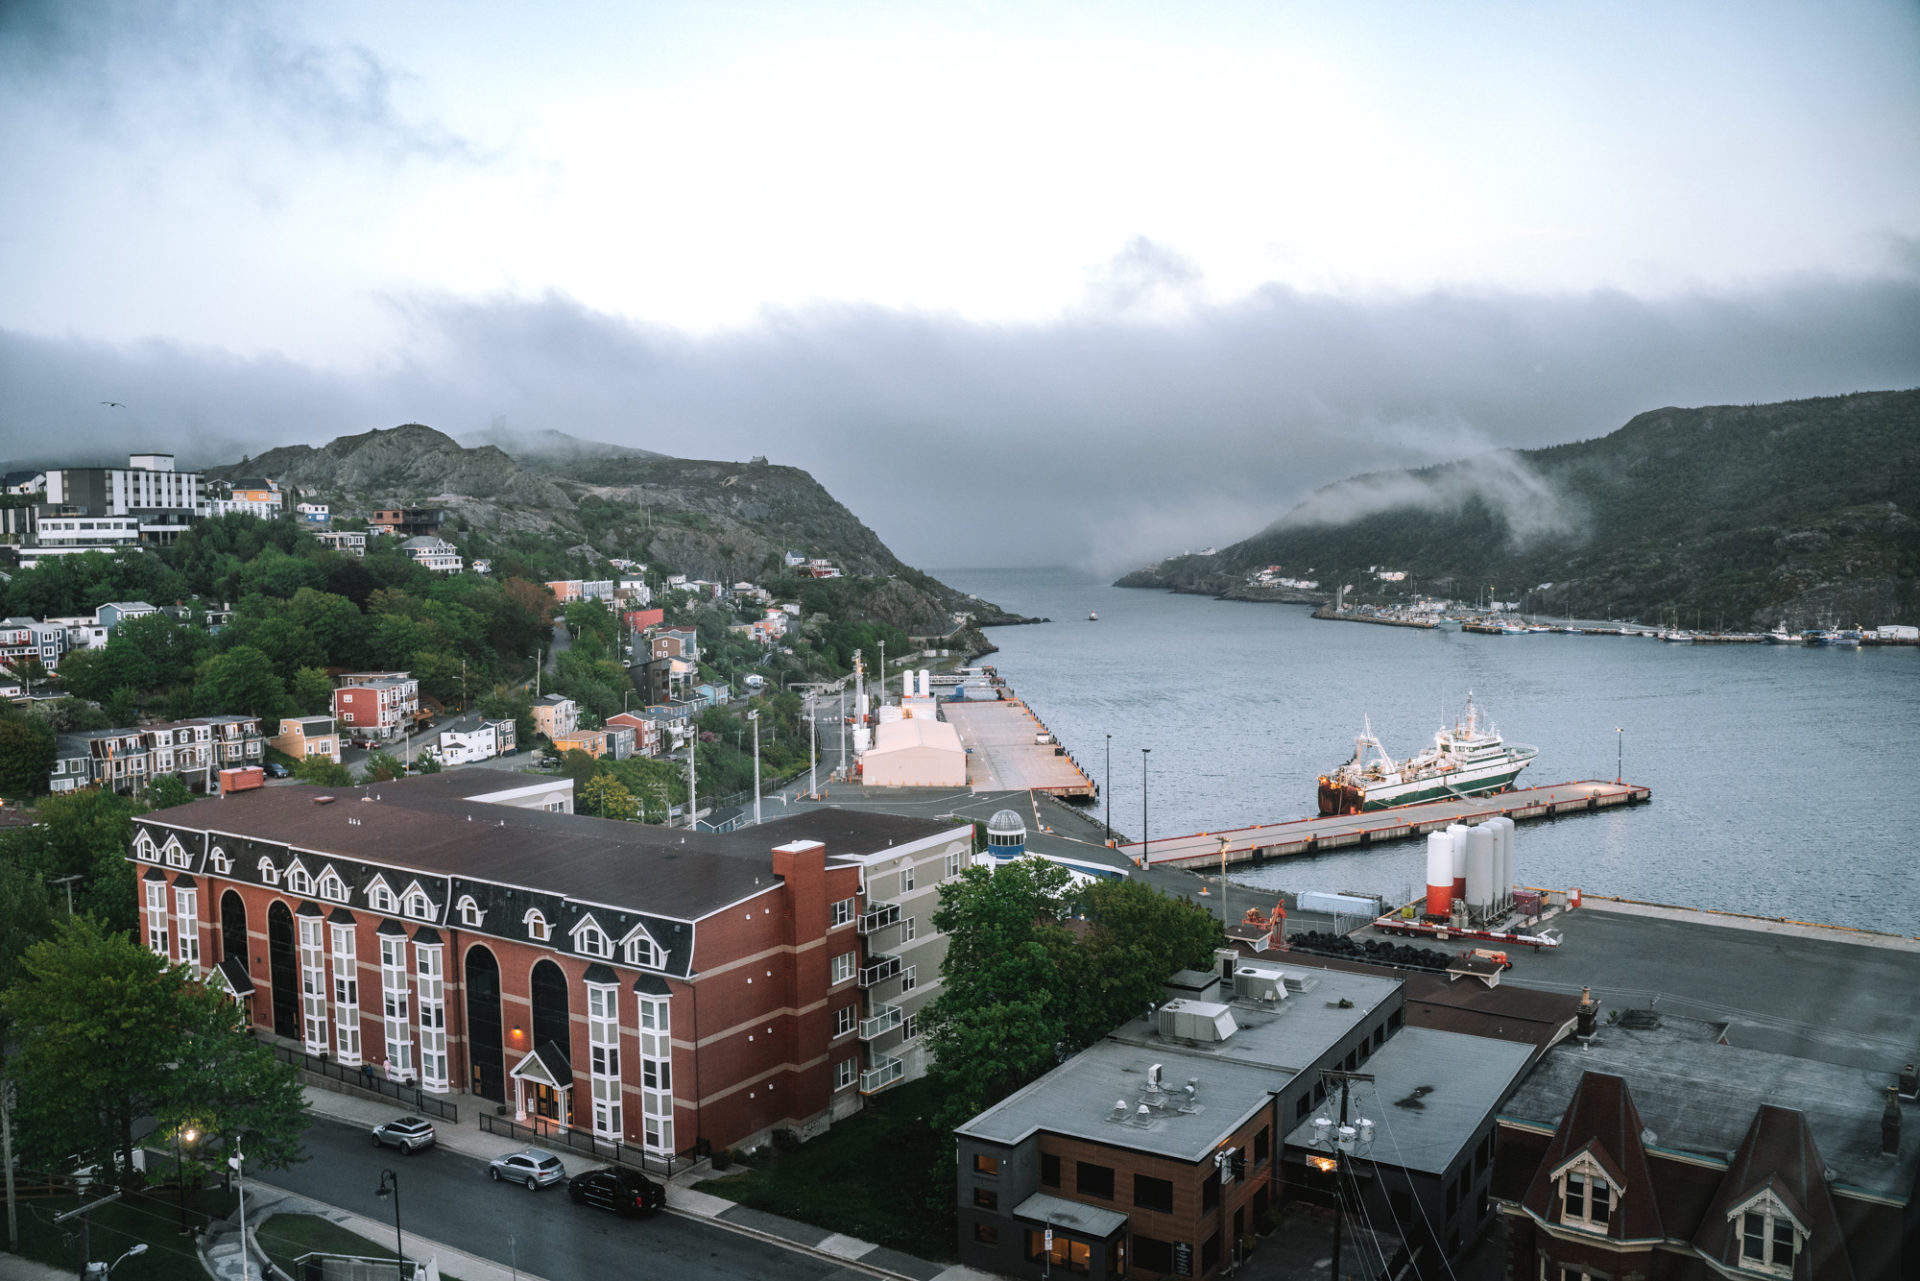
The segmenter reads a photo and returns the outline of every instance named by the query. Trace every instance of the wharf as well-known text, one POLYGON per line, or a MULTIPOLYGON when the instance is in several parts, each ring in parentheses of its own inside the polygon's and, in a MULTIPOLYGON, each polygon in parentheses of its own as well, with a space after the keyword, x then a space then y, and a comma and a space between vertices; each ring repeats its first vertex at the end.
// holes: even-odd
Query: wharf
POLYGON ((1433 630, 1439 625, 1432 619, 1420 619, 1342 610, 1324 605, 1314 611, 1311 617, 1322 620, 1346 621, 1433 630))
POLYGON ((1224 842, 1227 863, 1246 863, 1420 837, 1453 823, 1505 815, 1517 822, 1645 803, 1651 799, 1650 787, 1598 781, 1580 781, 1338 816, 1301 820, 1123 844, 1119 851, 1138 861, 1144 852, 1150 866, 1218 867, 1224 842))
POLYGON ((993 701, 953 701, 940 704, 942 715, 954 727, 967 752, 967 781, 974 791, 1036 791, 1064 797, 1094 797, 1099 789, 1073 756, 1062 749, 1043 721, 1019 698, 1007 697, 993 701), (1044 734, 1047 742, 1036 741, 1044 734))

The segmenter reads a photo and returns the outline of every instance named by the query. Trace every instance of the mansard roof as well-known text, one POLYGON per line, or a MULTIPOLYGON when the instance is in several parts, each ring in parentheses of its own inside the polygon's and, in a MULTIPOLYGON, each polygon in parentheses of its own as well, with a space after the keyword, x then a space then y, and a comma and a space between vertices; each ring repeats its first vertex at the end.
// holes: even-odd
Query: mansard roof
POLYGON ((1740 1260, 1740 1225, 1734 1212, 1765 1192, 1770 1194, 1809 1231, 1794 1272, 1795 1281, 1853 1281, 1854 1275, 1839 1218, 1828 1187, 1825 1164, 1803 1112, 1765 1104, 1756 1113, 1694 1235, 1693 1244, 1707 1259, 1735 1268, 1740 1260))
POLYGON ((1536 1217, 1551 1223, 1560 1223, 1563 1207, 1554 1174, 1585 1150, 1623 1190, 1604 1234, 1614 1240, 1655 1240, 1664 1238, 1660 1209, 1644 1145, 1644 1128, 1624 1078, 1592 1071, 1585 1073, 1521 1202, 1536 1217))

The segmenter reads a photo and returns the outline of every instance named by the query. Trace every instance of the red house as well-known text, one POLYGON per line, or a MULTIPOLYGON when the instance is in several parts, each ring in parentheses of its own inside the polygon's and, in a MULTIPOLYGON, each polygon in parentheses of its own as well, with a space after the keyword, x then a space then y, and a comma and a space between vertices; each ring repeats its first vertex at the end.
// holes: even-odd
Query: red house
POLYGON ((662 1155, 742 1144, 777 1128, 818 1129, 860 1107, 861 1093, 899 1078, 873 1075, 876 1042, 860 1030, 889 963, 860 928, 869 874, 917 863, 927 883, 958 874, 971 846, 970 826, 825 808, 725 835, 686 832, 573 816, 564 780, 487 779, 452 773, 344 789, 272 788, 161 811, 137 819, 130 857, 138 869, 144 937, 150 949, 203 971, 217 969, 258 1026, 344 1064, 368 1064, 430 1092, 468 1091, 559 1127, 573 1126, 662 1155))

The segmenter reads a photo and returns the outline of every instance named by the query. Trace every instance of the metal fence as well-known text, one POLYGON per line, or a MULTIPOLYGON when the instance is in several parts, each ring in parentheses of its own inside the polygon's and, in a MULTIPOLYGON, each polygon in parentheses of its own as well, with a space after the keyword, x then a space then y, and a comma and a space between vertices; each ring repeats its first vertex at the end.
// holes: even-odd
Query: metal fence
POLYGON ((552 1121, 540 1119, 532 1123, 520 1121, 510 1116, 482 1112, 478 1117, 481 1130, 549 1149, 561 1147, 587 1154, 597 1159, 643 1171, 668 1177, 691 1166, 694 1160, 681 1156, 668 1157, 620 1142, 601 1138, 591 1133, 572 1128, 562 1129, 552 1121))
POLYGON ((459 1119, 457 1103, 426 1093, 414 1085, 392 1081, 364 1066, 343 1065, 326 1057, 311 1055, 295 1047, 276 1044, 273 1048, 276 1057, 312 1073, 370 1095, 391 1098, 413 1110, 457 1123, 459 1119))

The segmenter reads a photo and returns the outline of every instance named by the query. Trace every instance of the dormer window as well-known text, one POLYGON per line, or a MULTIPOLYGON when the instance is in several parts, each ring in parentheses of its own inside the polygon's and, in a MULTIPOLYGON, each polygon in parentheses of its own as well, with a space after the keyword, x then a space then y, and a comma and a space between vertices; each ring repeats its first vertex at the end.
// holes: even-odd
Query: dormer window
POLYGON ((475 899, 470 894, 461 898, 458 904, 458 910, 462 926, 477 928, 481 926, 484 920, 485 913, 480 909, 475 899))
POLYGON ((311 876, 298 861, 290 865, 286 873, 286 887, 290 892, 309 897, 313 892, 313 881, 311 876))
POLYGON ((368 887, 367 894, 370 907, 377 912, 392 914, 399 909, 398 900, 383 878, 377 876, 368 887))
POLYGON ((153 862, 159 859, 159 851, 148 831, 142 829, 135 841, 135 852, 137 857, 145 861, 153 862))
POLYGON ((629 965, 644 968, 660 969, 665 967, 667 955, 643 928, 637 926, 624 942, 624 960, 629 965))
POLYGON ((211 868, 214 873, 223 875, 230 874, 232 867, 232 861, 223 848, 216 845, 212 849, 210 858, 211 868))
POLYGON ((190 857, 184 847, 176 837, 170 835, 164 848, 165 859, 169 865, 178 868, 185 868, 189 865, 190 857))
POLYGON ((573 928, 572 933, 575 949, 581 953, 605 959, 612 956, 612 941, 592 917, 588 916, 573 928))
POLYGON ((1602 1232, 1607 1230, 1620 1191, 1596 1162, 1584 1154, 1564 1169, 1560 1176, 1563 1223, 1602 1232))
POLYGON ((262 856, 258 862, 257 867, 259 878, 264 885, 277 885, 279 880, 279 874, 278 870, 269 857, 262 856))
POLYGON ((403 906, 406 915, 415 919, 432 920, 435 914, 433 902, 417 883, 409 886, 403 898, 403 906))
POLYGON ((540 911, 530 908, 522 918, 529 937, 536 941, 548 941, 550 937, 550 926, 540 911))
POLYGON ((316 884, 320 897, 335 902, 347 902, 349 897, 349 891, 344 881, 333 868, 327 867, 316 884))
POLYGON ((1800 1250, 1808 1234, 1806 1228, 1778 1197, 1769 1192, 1764 1192, 1730 1212, 1740 1243, 1740 1266, 1782 1276, 1791 1276, 1800 1250))

